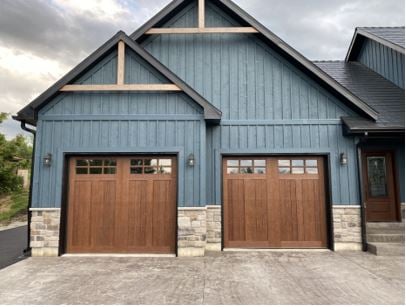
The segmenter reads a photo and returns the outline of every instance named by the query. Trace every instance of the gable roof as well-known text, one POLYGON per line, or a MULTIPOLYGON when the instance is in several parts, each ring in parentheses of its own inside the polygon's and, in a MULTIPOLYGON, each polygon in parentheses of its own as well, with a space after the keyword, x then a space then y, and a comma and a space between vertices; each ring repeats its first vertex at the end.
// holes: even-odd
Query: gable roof
MULTIPOLYGON (((295 65, 302 71, 346 103, 350 107, 363 115, 376 120, 378 116, 378 112, 364 102, 309 60, 289 45, 230 0, 211 0, 213 3, 232 16, 243 25, 254 27, 259 33, 249 35, 255 35, 261 39, 295 65)), ((194 0, 173 0, 162 10, 133 33, 129 36, 136 41, 141 42, 147 37, 146 32, 153 27, 159 27, 164 24, 194 0)))
POLYGON ((403 54, 405 53, 405 27, 358 27, 355 31, 351 44, 346 57, 346 61, 352 61, 356 60, 358 56, 362 46, 365 39, 370 39, 390 48, 394 50, 403 54))
POLYGON ((343 118, 344 124, 350 132, 374 132, 378 131, 385 132, 404 132, 405 126, 405 91, 392 83, 377 73, 369 69, 360 63, 356 62, 334 61, 319 61, 314 63, 318 66, 355 95, 379 112, 378 120, 374 121, 359 117, 343 118))
POLYGON ((107 54, 117 45, 119 41, 123 41, 127 46, 165 77, 179 87, 182 91, 204 109, 204 118, 209 122, 218 123, 221 119, 222 112, 215 107, 188 85, 157 60, 128 36, 124 32, 120 31, 83 61, 47 90, 20 111, 13 118, 20 121, 25 122, 32 125, 36 124, 38 111, 59 93, 60 89, 64 86, 72 82, 79 77, 86 71, 98 62, 101 58, 107 54))

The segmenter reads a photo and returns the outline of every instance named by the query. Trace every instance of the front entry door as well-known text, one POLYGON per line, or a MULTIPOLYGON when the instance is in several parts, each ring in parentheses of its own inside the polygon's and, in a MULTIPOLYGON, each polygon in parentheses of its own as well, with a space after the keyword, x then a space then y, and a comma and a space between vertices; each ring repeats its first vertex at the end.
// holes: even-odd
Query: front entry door
POLYGON ((395 179, 393 169, 393 160, 391 152, 363 152, 363 166, 364 188, 364 195, 366 210, 366 218, 368 222, 385 222, 396 221, 397 219, 395 184, 395 179))

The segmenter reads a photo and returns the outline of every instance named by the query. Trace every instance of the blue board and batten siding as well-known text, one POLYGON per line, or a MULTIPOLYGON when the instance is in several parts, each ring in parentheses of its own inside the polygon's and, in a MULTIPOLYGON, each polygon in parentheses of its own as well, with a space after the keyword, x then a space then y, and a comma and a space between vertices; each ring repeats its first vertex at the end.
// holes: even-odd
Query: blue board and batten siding
MULTIPOLYGON (((343 136, 340 117, 355 114, 338 100, 254 36, 250 34, 211 34, 207 35, 158 35, 144 42, 144 47, 224 113, 219 126, 207 126, 203 118, 203 110, 183 93, 63 93, 39 113, 33 200, 33 207, 59 207, 61 203, 64 153, 132 153, 175 152, 179 154, 178 206, 203 206, 209 204, 221 204, 221 178, 222 155, 233 154, 328 154, 330 161, 333 204, 359 204, 355 139, 343 136), (49 168, 42 165, 41 160, 47 153, 52 153, 55 165, 49 168), (197 164, 194 168, 186 167, 186 159, 191 152, 195 155, 197 164), (340 166, 339 157, 341 152, 347 153, 349 160, 348 166, 340 166)), ((165 79, 134 54, 126 55, 126 83, 167 83, 165 79)), ((117 52, 113 52, 75 82, 85 84, 107 84, 116 82, 116 62, 117 52)), ((196 5, 192 4, 166 25, 175 27, 196 26, 196 5)), ((209 3, 206 10, 208 26, 226 26, 238 24, 209 3)))
MULTIPOLYGON (((164 35, 154 36, 144 42, 144 47, 163 63, 223 112, 221 125, 207 128, 207 200, 209 204, 221 204, 221 154, 326 153, 330 154, 331 166, 332 195, 334 204, 359 204, 355 143, 354 139, 343 137, 340 116, 354 114, 350 110, 258 39, 252 35, 240 34, 224 34, 192 35, 164 35), (339 165, 339 155, 342 151, 349 155, 349 164, 346 168, 339 165)), ((197 13, 196 4, 191 4, 162 27, 188 27, 197 25, 197 13)), ((241 26, 213 5, 207 2, 206 13, 206 26, 241 26)))
MULTIPOLYGON (((152 152, 178 154, 179 163, 178 204, 184 204, 205 205, 205 180, 201 180, 201 176, 205 177, 205 158, 206 125, 203 115, 203 109, 182 92, 168 93, 62 93, 40 111, 38 121, 33 193, 33 207, 60 207, 62 192, 63 157, 65 153, 154 153, 152 152), (54 164, 51 168, 43 166, 41 159, 48 153, 52 153, 54 164), (189 153, 194 153, 198 164, 193 168, 186 167, 186 160, 189 153)), ((117 72, 112 53, 77 81, 77 83, 106 84, 115 82, 117 72)), ((150 68, 133 53, 126 60, 126 82, 133 83, 136 79, 141 83, 143 77, 154 82, 168 83, 157 72, 150 68)))
POLYGON ((369 68, 373 70, 381 75, 398 86, 404 89, 405 87, 405 55, 398 52, 390 48, 370 39, 365 39, 359 54, 357 60, 369 68))

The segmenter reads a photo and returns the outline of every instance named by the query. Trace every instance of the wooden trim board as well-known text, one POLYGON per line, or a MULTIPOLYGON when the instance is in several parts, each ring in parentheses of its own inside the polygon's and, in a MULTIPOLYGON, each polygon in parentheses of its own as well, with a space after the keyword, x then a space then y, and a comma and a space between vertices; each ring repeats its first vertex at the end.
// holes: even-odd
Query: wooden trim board
POLYGON ((125 68, 125 44, 123 41, 119 41, 118 46, 118 51, 117 70, 117 83, 118 85, 122 85, 124 84, 125 68))
POLYGON ((145 33, 151 35, 156 34, 216 34, 239 33, 258 33, 258 30, 252 27, 219 27, 215 28, 152 28, 145 33))
POLYGON ((105 85, 66 85, 59 90, 62 92, 83 92, 104 91, 182 91, 177 85, 171 84, 112 84, 107 84, 105 85))

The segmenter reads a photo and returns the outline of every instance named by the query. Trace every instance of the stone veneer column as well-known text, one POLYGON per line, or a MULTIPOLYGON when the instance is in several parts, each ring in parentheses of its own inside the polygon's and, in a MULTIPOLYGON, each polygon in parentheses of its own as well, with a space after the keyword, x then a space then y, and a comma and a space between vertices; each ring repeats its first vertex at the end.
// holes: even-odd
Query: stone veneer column
POLYGON ((206 207, 186 208, 178 207, 178 257, 195 257, 204 256, 206 243, 207 230, 206 207))
POLYGON ((221 251, 222 246, 221 242, 222 238, 222 219, 221 206, 207 206, 207 230, 206 251, 221 251))
POLYGON ((362 250, 361 218, 361 209, 359 206, 355 206, 335 205, 333 208, 334 234, 334 240, 335 244, 334 248, 336 251, 343 250, 362 250))
POLYGON ((60 224, 60 209, 55 209, 51 208, 49 209, 31 208, 31 226, 30 241, 31 253, 33 257, 50 256, 58 256, 59 240, 60 232, 59 234, 60 224))

